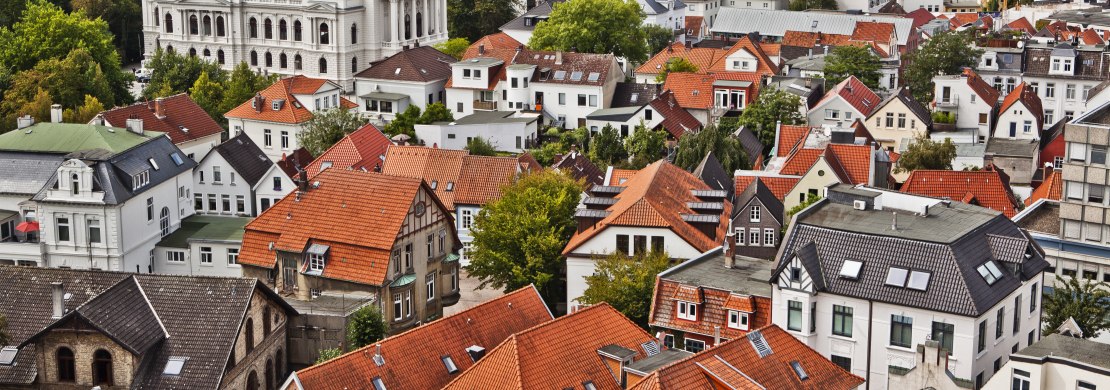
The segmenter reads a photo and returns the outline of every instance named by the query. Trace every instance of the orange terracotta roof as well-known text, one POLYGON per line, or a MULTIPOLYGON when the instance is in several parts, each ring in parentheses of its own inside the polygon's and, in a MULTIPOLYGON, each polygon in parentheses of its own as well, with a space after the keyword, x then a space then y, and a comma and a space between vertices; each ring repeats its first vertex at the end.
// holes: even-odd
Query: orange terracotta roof
POLYGON ((999 112, 1004 113, 1015 104, 1019 101, 1023 103, 1026 108, 1037 120, 1036 129, 1042 129, 1044 125, 1043 120, 1043 111, 1041 101, 1036 91, 1023 81, 1012 91, 1007 95, 1003 102, 1002 107, 999 112))
POLYGON ((951 28, 954 29, 974 22, 980 19, 979 15, 976 13, 956 13, 950 20, 951 28))
POLYGON ((681 107, 688 109, 699 109, 703 110, 712 106, 714 97, 713 94, 713 84, 715 80, 714 76, 710 75, 693 73, 681 73, 673 72, 668 74, 665 82, 663 88, 672 92, 675 99, 681 107))
POLYGON ((1018 204, 998 171, 994 170, 968 171, 917 170, 912 172, 901 188, 902 192, 941 198, 946 197, 953 200, 973 200, 975 204, 1002 212, 1008 219, 1017 213, 1018 204))
POLYGON ((967 85, 985 102, 992 105, 999 100, 1000 93, 980 77, 979 75, 969 68, 964 69, 964 77, 965 75, 967 85))
POLYGON ((637 170, 614 168, 611 173, 609 182, 604 185, 619 186, 623 186, 625 182, 638 172, 637 170))
POLYGON ((305 169, 309 177, 313 177, 325 168, 325 163, 331 168, 374 171, 376 166, 380 172, 382 158, 391 142, 385 135, 372 124, 367 124, 354 132, 350 133, 311 162, 305 169))
POLYGON ((1089 28, 1080 33, 1080 37, 1081 43, 1087 45, 1099 45, 1104 43, 1103 39, 1097 31, 1093 29, 1089 28))
POLYGON ((781 50, 782 44, 778 43, 760 43, 760 46, 766 55, 771 56, 778 56, 781 54, 781 50))
MULTIPOLYGON (((703 290, 701 287, 693 286, 687 286, 676 284, 669 295, 672 300, 679 300, 701 304, 704 298, 703 290)), ((666 294, 661 296, 667 296, 666 294)))
MULTIPOLYGON (((294 124, 302 123, 312 118, 313 114, 304 104, 295 98, 293 94, 313 94, 325 83, 330 83, 328 80, 308 78, 302 75, 281 79, 258 93, 262 98, 262 104, 256 107, 254 97, 243 103, 224 114, 225 118, 236 118, 279 123, 294 124), (275 99, 282 99, 286 101, 279 110, 273 110, 271 102, 275 99)), ((358 106, 342 97, 341 107, 350 109, 358 106)))
POLYGON ((768 187, 771 191, 773 195, 781 201, 784 201, 787 194, 791 191, 801 178, 798 176, 789 177, 783 176, 764 176, 742 175, 735 176, 735 183, 736 195, 740 195, 753 181, 758 180, 768 187))
POLYGON ((187 94, 183 93, 152 101, 141 102, 128 106, 114 108, 100 113, 109 126, 126 127, 128 119, 141 119, 143 123, 143 129, 147 131, 154 131, 166 133, 175 144, 181 144, 189 141, 222 133, 224 129, 212 118, 187 94), (158 117, 155 112, 160 103, 164 113, 163 117, 158 117))
POLYGON ((788 46, 805 47, 813 47, 819 45, 840 46, 846 44, 853 36, 840 34, 831 34, 819 32, 798 31, 790 30, 785 32, 782 41, 782 45, 788 46))
MULTIPOLYGON (((312 242, 330 246, 329 261, 323 272, 323 277, 372 285, 381 285, 385 279, 391 249, 412 204, 422 186, 421 180, 369 172, 328 169, 315 176, 312 181, 320 185, 300 195, 294 192, 277 202, 246 226, 239 261, 244 264, 268 268, 275 267, 276 250, 298 253, 303 252, 312 242)), ((429 207, 443 207, 437 203, 429 207)), ((442 218, 448 218, 444 209, 442 218)))
POLYGON ((1045 199, 1057 201, 1062 200, 1063 186, 1061 179, 1061 173, 1057 170, 1053 170, 1043 182, 1040 186, 1033 190, 1029 198, 1025 200, 1025 205, 1031 205, 1041 199, 1045 199))
POLYGON ((844 175, 843 179, 848 183, 853 184, 868 184, 870 173, 870 162, 872 147, 867 145, 829 144, 826 148, 825 153, 827 160, 830 154, 834 155, 835 161, 833 164, 834 170, 838 170, 844 175))
POLYGON ((497 157, 471 156, 465 151, 412 146, 391 145, 386 152, 386 157, 382 172, 388 174, 422 179, 433 188, 438 199, 451 211, 455 210, 456 204, 481 205, 500 197, 500 188, 510 183, 517 174, 526 170, 525 167, 539 167, 531 156, 526 154, 519 157, 497 157))
POLYGON ((502 188, 512 183, 520 170, 517 159, 512 157, 470 156, 465 156, 460 171, 458 182, 456 186, 455 204, 478 205, 483 205, 494 200, 500 199, 502 188))
POLYGON ((528 286, 448 317, 434 321, 320 364, 309 367, 295 373, 301 389, 324 390, 363 389, 372 388, 372 380, 379 377, 388 389, 441 389, 459 374, 447 372, 443 357, 449 357, 461 373, 476 365, 465 349, 473 345, 491 349, 515 333, 524 331, 552 320, 552 315, 534 287, 528 286), (372 360, 379 347, 385 365, 379 366, 372 360))
POLYGON ((468 47, 467 54, 473 50, 474 54, 478 52, 478 47, 483 46, 487 49, 509 49, 514 50, 518 47, 524 45, 504 32, 498 32, 487 35, 477 40, 468 47))
POLYGON ((804 140, 811 130, 807 125, 782 125, 779 130, 779 143, 776 152, 776 157, 784 157, 789 156, 794 147, 804 140))
POLYGON ((793 336, 775 325, 769 325, 752 332, 758 332, 772 352, 762 358, 748 338, 732 339, 713 348, 662 368, 629 387, 630 390, 690 390, 730 388, 737 389, 795 389, 846 390, 856 388, 864 382, 864 378, 854 375, 828 360, 793 336), (796 361, 809 377, 803 382, 790 364, 796 361))
POLYGON ((854 76, 850 76, 838 84, 826 94, 816 106, 820 106, 832 99, 839 97, 860 112, 863 117, 867 117, 881 102, 879 96, 869 88, 861 81, 854 76))
POLYGON ((1029 22, 1028 18, 1022 17, 1009 23, 1007 27, 1014 30, 1022 31, 1030 35, 1036 35, 1036 30, 1033 24, 1029 22))
POLYGON ((781 169, 779 173, 785 175, 804 175, 813 165, 824 152, 824 149, 810 148, 801 148, 788 158, 781 169))
POLYGON ((748 331, 727 327, 728 310, 736 310, 751 314, 749 321, 749 330, 771 324, 771 302, 769 297, 743 295, 720 289, 705 287, 697 288, 699 295, 697 300, 682 291, 691 290, 691 286, 684 286, 675 281, 657 277, 655 288, 657 292, 653 296, 652 308, 650 321, 652 326, 709 336, 713 336, 719 327, 720 336, 728 340, 743 337, 748 331), (677 300, 699 303, 698 321, 683 320, 676 317, 677 300))
POLYGON ((610 226, 638 226, 668 228, 700 252, 704 252, 720 245, 720 239, 725 236, 732 207, 731 203, 725 202, 722 217, 713 237, 708 236, 697 228, 682 219, 681 214, 696 214, 688 207, 687 202, 695 202, 699 199, 694 197, 690 190, 704 190, 710 187, 688 172, 665 161, 661 160, 646 167, 635 174, 624 185, 624 190, 616 196, 617 202, 608 208, 609 215, 589 228, 574 234, 563 251, 564 255, 571 253, 594 236, 610 226))
POLYGON ((654 75, 660 73, 663 67, 673 58, 683 58, 695 65, 701 73, 707 71, 714 62, 726 55, 727 51, 723 49, 713 48, 688 48, 682 43, 676 42, 659 52, 635 70, 636 74, 645 74, 654 75))
POLYGON ((933 14, 923 7, 908 13, 903 17, 909 18, 913 20, 912 27, 915 29, 920 27, 932 20, 936 19, 933 14))
POLYGON ((852 34, 851 39, 856 40, 867 41, 887 44, 891 43, 894 33, 895 27, 893 23, 877 22, 858 21, 852 34))
POLYGON ((717 72, 722 72, 737 73, 733 71, 726 70, 726 58, 736 52, 743 50, 755 57, 758 62, 756 72, 739 72, 742 73, 753 73, 761 75, 775 75, 779 73, 779 65, 773 62, 762 48, 760 43, 753 41, 747 36, 743 36, 730 47, 724 55, 719 57, 707 70, 717 72))

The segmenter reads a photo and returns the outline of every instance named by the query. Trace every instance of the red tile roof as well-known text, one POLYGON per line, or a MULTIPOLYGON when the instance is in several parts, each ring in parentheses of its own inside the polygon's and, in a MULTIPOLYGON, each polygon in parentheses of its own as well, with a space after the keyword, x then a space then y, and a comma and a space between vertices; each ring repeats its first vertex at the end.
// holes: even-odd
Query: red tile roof
POLYGON ((796 31, 790 30, 785 32, 782 41, 782 45, 788 46, 805 47, 813 47, 819 45, 840 46, 845 44, 852 39, 852 36, 840 34, 831 34, 820 32, 796 31))
POLYGON ((1018 210, 1018 204, 998 171, 988 169, 979 171, 918 170, 912 172, 901 188, 902 192, 941 198, 947 198, 957 201, 974 204, 1001 212, 1008 218, 1016 214, 1018 210))
POLYGON ((409 146, 391 145, 386 152, 386 157, 382 172, 388 174, 422 179, 434 188, 436 196, 452 212, 457 204, 483 205, 500 197, 500 188, 510 183, 515 175, 525 170, 523 166, 539 167, 528 154, 519 157, 494 157, 470 156, 466 151, 442 149, 419 146, 409 146))
POLYGON ((494 200, 500 199, 502 188, 512 183, 520 171, 517 159, 512 157, 470 156, 465 156, 456 188, 455 204, 478 205, 483 205, 494 200))
POLYGON ((725 54, 717 59, 707 70, 715 72, 740 73, 753 73, 759 75, 777 75, 779 72, 778 64, 772 61, 764 50, 759 42, 753 41, 747 36, 743 36, 730 47, 725 54), (756 72, 739 72, 726 70, 727 57, 741 50, 745 51, 752 55, 758 61, 756 72))
POLYGON ((514 334, 551 321, 553 317, 534 287, 528 286, 458 313, 413 329, 322 363, 304 369, 295 373, 301 389, 322 390, 369 389, 374 378, 380 378, 388 389, 440 389, 460 374, 448 372, 442 358, 449 357, 461 373, 476 365, 465 349, 474 344, 491 350, 514 334), (373 360, 374 353, 380 353, 385 363, 379 367, 373 360))
POLYGON ((975 22, 979 20, 980 16, 976 13, 956 13, 950 20, 951 29, 955 30, 955 29, 975 22))
POLYGON ((643 74, 654 75, 660 73, 663 67, 673 58, 683 58, 697 67, 699 72, 705 72, 709 70, 710 66, 721 58, 726 55, 727 50, 718 48, 687 48, 683 43, 677 42, 662 50, 636 69, 636 74, 643 74))
POLYGON ((798 176, 786 177, 788 176, 765 176, 743 175, 736 175, 735 182, 736 195, 740 195, 754 180, 759 180, 770 189, 773 195, 781 201, 784 201, 787 194, 791 191, 801 178, 798 176))
POLYGON ((1081 43, 1087 45, 1099 45, 1104 43, 1104 41, 1098 32, 1094 29, 1088 28, 1081 33, 1080 36, 1081 43))
POLYGON ((1036 91, 1023 81, 1012 91, 1005 98, 1001 107, 1000 113, 1006 112, 1015 104, 1019 102, 1023 103, 1026 108, 1036 119, 1036 128, 1039 132, 1043 127, 1043 111, 1041 101, 1036 91))
POLYGON ((299 170, 309 164, 313 161, 313 156, 303 147, 295 150, 291 153, 287 154, 283 154, 282 158, 277 161, 276 164, 288 177, 292 177, 296 176, 299 170))
POLYGON ((687 202, 698 202, 698 198, 694 197, 690 190, 706 190, 711 188, 689 172, 662 160, 643 168, 624 183, 624 190, 616 196, 617 202, 608 207, 609 215, 589 228, 573 235, 563 252, 564 255, 571 253, 594 236, 610 226, 624 226, 669 228, 701 253, 720 245, 720 240, 725 236, 732 207, 731 203, 725 202, 722 217, 713 237, 708 236, 697 228, 682 219, 681 214, 696 214, 688 207, 687 202))
POLYGON ((749 330, 771 324, 771 302, 769 297, 743 295, 720 289, 705 287, 698 288, 700 296, 695 299, 682 292, 695 288, 672 280, 657 278, 653 296, 651 326, 699 334, 713 337, 718 327, 721 338, 732 339, 743 337, 748 331, 727 327, 728 310, 736 310, 750 314, 749 330), (679 319, 675 316, 677 300, 700 303, 697 322, 679 319))
POLYGON ((825 151, 823 149, 811 148, 800 148, 785 161, 783 166, 778 173, 785 175, 804 175, 825 151))
POLYGON ((681 107, 687 109, 698 109, 705 110, 712 106, 714 97, 713 94, 713 84, 716 78, 712 75, 693 73, 682 73, 672 72, 667 75, 663 88, 672 91, 676 100, 681 107))
POLYGON ((964 75, 968 86, 985 102, 992 105, 996 103, 1000 97, 1000 93, 984 80, 976 73, 973 70, 969 69, 964 69, 964 75))
POLYGON ((1031 205, 1038 200, 1043 199, 1058 201, 1062 200, 1063 186, 1061 179, 1061 172, 1053 169, 1045 179, 1040 186, 1033 190, 1029 198, 1025 200, 1025 205, 1031 205))
POLYGON ((1007 24, 1010 29, 1024 32, 1030 35, 1036 35, 1036 30, 1033 24, 1029 22, 1028 18, 1022 17, 1007 24))
POLYGON ((784 157, 789 156, 791 152, 799 143, 803 141, 810 132, 810 128, 806 125, 781 125, 779 132, 779 143, 776 150, 776 157, 784 157))
POLYGON ((483 46, 487 49, 509 49, 514 50, 518 47, 524 45, 504 32, 498 32, 496 33, 487 35, 477 40, 468 47, 467 53, 472 52, 477 53, 479 47, 483 46))
POLYGON ((878 95, 869 88, 861 81, 854 76, 850 76, 832 88, 816 106, 819 106, 834 98, 839 97, 860 112, 863 117, 868 117, 881 101, 878 95))
POLYGON ((662 368, 629 387, 630 390, 654 390, 703 389, 708 390, 725 388, 740 389, 789 389, 844 390, 853 389, 864 383, 864 378, 854 375, 833 363, 776 325, 769 325, 752 332, 760 334, 772 353, 762 357, 748 338, 733 339, 708 350, 662 368), (803 382, 791 366, 792 362, 797 362, 809 377, 803 382))
MULTIPOLYGON (((293 96, 300 95, 312 94, 319 90, 329 80, 309 78, 302 75, 298 75, 279 80, 257 94, 263 98, 262 104, 255 108, 255 98, 249 99, 223 115, 227 118, 236 118, 290 124, 300 124, 312 118, 313 113, 302 103, 293 96), (271 102, 275 99, 285 99, 284 103, 279 110, 273 110, 271 102)), ((357 107, 355 103, 340 97, 340 108, 351 109, 357 107)))
POLYGON ((920 8, 906 14, 905 17, 913 20, 912 27, 916 29, 924 25, 930 21, 936 19, 934 15, 925 8, 920 8))
POLYGON ((328 164, 331 168, 375 171, 375 167, 379 172, 383 161, 382 158, 391 142, 385 135, 372 124, 366 124, 354 132, 350 133, 323 153, 305 168, 309 177, 313 177, 324 169, 323 165, 328 164))
POLYGON ((649 103, 652 108, 662 116, 663 120, 659 125, 667 131, 674 139, 680 139, 686 132, 695 132, 702 128, 701 122, 680 105, 675 97, 673 92, 669 90, 665 90, 649 103))
POLYGON ((221 133, 225 130, 185 93, 175 95, 122 107, 117 107, 100 113, 108 125, 118 127, 125 127, 128 119, 142 119, 144 130, 154 131, 166 133, 175 145, 221 133), (158 118, 156 111, 159 104, 161 104, 164 115, 158 118))
POLYGON ((638 170, 615 168, 613 168, 609 180, 610 181, 604 185, 617 186, 624 186, 627 181, 634 175, 638 172, 638 170))
POLYGON ((871 170, 871 153, 873 150, 871 146, 867 145, 829 144, 825 150, 825 155, 827 160, 834 159, 830 164, 847 184, 869 184, 869 178, 871 170))
POLYGON ((877 22, 858 21, 855 26, 851 39, 855 40, 875 42, 889 45, 893 39, 895 27, 893 23, 877 22))
POLYGON ((581 388, 585 382, 593 382, 597 389, 621 389, 611 370, 597 351, 603 347, 611 345, 619 346, 635 352, 634 359, 638 360, 646 356, 640 344, 654 341, 653 337, 605 303, 588 307, 546 323, 515 334, 490 351, 476 364, 449 383, 444 389, 455 390, 540 389, 556 389, 581 388))
MULTIPOLYGON (((276 250, 301 253, 313 242, 329 246, 330 260, 322 273, 323 277, 371 285, 381 285, 385 278, 391 250, 409 210, 422 186, 421 180, 369 172, 328 169, 315 176, 312 181, 320 185, 299 195, 295 192, 278 201, 246 226, 239 263, 268 268, 274 267, 276 262, 276 250)), ((430 207, 443 207, 438 202, 430 207)), ((448 218, 444 209, 441 215, 448 218)))
POLYGON ((700 16, 685 16, 685 28, 688 35, 700 36, 704 18, 700 16))

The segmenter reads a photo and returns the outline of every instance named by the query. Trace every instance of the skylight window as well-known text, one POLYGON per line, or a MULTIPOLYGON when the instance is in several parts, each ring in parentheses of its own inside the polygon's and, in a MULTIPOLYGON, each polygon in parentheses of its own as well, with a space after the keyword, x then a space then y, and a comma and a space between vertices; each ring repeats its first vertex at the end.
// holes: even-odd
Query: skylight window
POLYGON ((996 282, 1002 277, 1002 273, 997 264, 992 260, 990 260, 985 263, 981 265, 977 268, 978 273, 984 278, 988 285, 992 285, 996 282))
POLYGON ((454 183, 449 181, 448 183, 447 181, 446 191, 448 191, 449 192, 454 190, 454 183))
POLYGON ((321 168, 319 169, 323 170, 327 169, 333 166, 333 162, 331 161, 325 161, 321 163, 321 168))
POLYGON ((183 165, 183 160, 179 153, 175 152, 170 155, 170 156, 176 166, 180 166, 183 165))
POLYGON ((909 271, 908 269, 895 267, 891 267, 888 272, 888 275, 886 281, 886 285, 898 287, 905 287, 907 278, 909 271))
POLYGON ((180 375, 187 358, 183 357, 170 357, 163 371, 163 375, 180 375))
POLYGON ((438 181, 436 180, 432 180, 430 184, 429 183, 430 188, 434 190, 437 189, 438 185, 438 181))
POLYGON ((575 71, 571 73, 570 79, 573 81, 578 81, 582 80, 583 72, 579 71, 575 71))
POLYGON ((908 283, 906 287, 911 289, 923 291, 927 290, 928 283, 931 275, 929 272, 923 271, 914 270, 910 274, 908 283))
POLYGON ((381 377, 375 377, 372 379, 372 383, 375 390, 386 390, 386 388, 383 381, 382 381, 381 377))
POLYGON ((554 79, 557 80, 564 80, 566 77, 566 71, 561 70, 557 70, 554 75, 554 79))
POLYGON ((450 356, 442 356, 441 359, 447 370, 448 374, 453 374, 458 372, 458 368, 450 356))
POLYGON ((600 74, 597 72, 592 72, 588 74, 588 81, 593 82, 595 82, 599 80, 600 74))
POLYGON ((801 381, 804 381, 808 379, 808 375, 802 367, 799 361, 791 361, 789 364, 793 369, 796 374, 801 381))
POLYGON ((747 337, 761 358, 765 357, 773 353, 772 349, 767 343, 761 332, 759 330, 748 333, 747 337))
POLYGON ((587 382, 583 382, 583 388, 586 390, 595 390, 597 389, 595 385, 592 381, 585 381, 587 382))
POLYGON ((160 168, 156 161, 152 158, 149 158, 148 161, 150 163, 154 170, 159 170, 160 168))
POLYGON ((7 346, 0 349, 0 365, 12 365, 18 353, 18 349, 13 346, 7 346))
POLYGON ((862 262, 854 260, 846 260, 842 267, 840 273, 840 277, 850 279, 858 279, 862 266, 862 262))

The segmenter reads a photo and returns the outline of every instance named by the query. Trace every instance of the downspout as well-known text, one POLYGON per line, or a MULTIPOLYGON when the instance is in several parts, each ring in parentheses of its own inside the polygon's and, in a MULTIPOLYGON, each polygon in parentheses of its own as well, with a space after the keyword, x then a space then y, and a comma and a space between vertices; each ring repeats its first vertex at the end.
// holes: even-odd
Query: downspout
POLYGON ((867 370, 865 380, 867 384, 865 388, 870 389, 872 384, 871 377, 872 344, 873 322, 874 317, 873 310, 873 301, 869 301, 868 335, 867 337, 868 341, 867 347, 866 364, 867 370))

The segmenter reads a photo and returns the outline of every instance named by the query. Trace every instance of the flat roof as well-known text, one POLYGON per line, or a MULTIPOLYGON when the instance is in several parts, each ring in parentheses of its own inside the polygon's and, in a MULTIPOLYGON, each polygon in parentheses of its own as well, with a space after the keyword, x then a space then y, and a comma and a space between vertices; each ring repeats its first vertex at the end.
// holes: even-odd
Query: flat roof
MULTIPOLYGON (((877 210, 872 209, 857 210, 850 205, 829 202, 799 218, 798 223, 808 225, 864 234, 940 243, 952 243, 982 225, 999 216, 1001 212, 986 208, 964 204, 957 201, 950 201, 947 205, 940 203, 929 208, 929 214, 925 216, 916 215, 908 211, 891 209, 877 210), (893 211, 898 213, 898 230, 891 230, 894 220, 893 211)), ((908 196, 922 197, 917 195, 902 194, 908 196)))
POLYGON ((742 294, 770 297, 773 292, 769 281, 774 267, 774 261, 742 256, 735 256, 733 268, 725 268, 723 249, 719 247, 705 253, 698 257, 687 261, 660 274, 660 278, 688 285, 707 287, 734 292, 742 294))
POLYGON ((692 353, 680 349, 670 348, 661 351, 657 354, 639 360, 627 365, 625 368, 636 373, 649 374, 659 369, 672 363, 693 355, 692 353))
POLYGON ((491 123, 508 123, 521 122, 526 123, 538 120, 538 116, 532 117, 513 117, 515 111, 475 111, 473 114, 459 118, 452 122, 436 122, 437 125, 448 125, 452 123, 459 125, 488 124, 491 123))
POLYGON ((156 246, 179 248, 187 248, 190 241, 237 242, 242 242, 245 225, 254 218, 246 217, 199 215, 193 215, 183 220, 180 228, 162 239, 156 246))
POLYGON ((1107 344, 1058 334, 1050 334, 1018 352, 1014 357, 1021 356, 1041 359, 1046 358, 1060 358, 1078 362, 1105 369, 1110 369, 1110 355, 1107 344))

